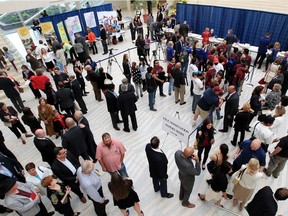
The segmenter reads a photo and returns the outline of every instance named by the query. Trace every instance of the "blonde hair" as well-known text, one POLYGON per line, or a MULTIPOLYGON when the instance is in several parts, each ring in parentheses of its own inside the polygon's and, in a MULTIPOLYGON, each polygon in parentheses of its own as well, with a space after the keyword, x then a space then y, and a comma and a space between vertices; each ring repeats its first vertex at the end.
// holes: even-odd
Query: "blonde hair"
POLYGON ((280 92, 282 87, 279 83, 275 83, 273 87, 273 91, 278 92, 280 92))
POLYGON ((274 47, 274 49, 279 49, 280 47, 280 43, 279 42, 275 42, 274 47))
POLYGON ((276 106, 275 108, 275 112, 277 112, 278 116, 283 116, 286 112, 285 108, 282 106, 276 106))
POLYGON ((255 172, 259 171, 260 166, 259 161, 255 158, 251 158, 248 163, 247 165, 247 169, 251 170, 251 171, 255 172))
POLYGON ((253 112, 253 109, 252 111, 251 107, 249 103, 244 103, 242 109, 243 111, 248 112, 253 112))

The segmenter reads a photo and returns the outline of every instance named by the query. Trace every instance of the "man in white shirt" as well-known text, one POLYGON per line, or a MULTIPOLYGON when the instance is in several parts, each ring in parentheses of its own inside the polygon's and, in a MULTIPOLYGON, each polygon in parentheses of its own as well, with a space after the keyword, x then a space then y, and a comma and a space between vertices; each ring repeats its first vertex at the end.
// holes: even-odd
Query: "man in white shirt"
POLYGON ((39 40, 39 45, 36 47, 35 52, 37 56, 40 55, 41 55, 41 49, 44 48, 48 53, 48 46, 43 44, 45 43, 41 40, 39 40))
POLYGON ((105 216, 107 215, 105 209, 105 207, 109 201, 109 200, 104 198, 101 181, 99 177, 97 175, 93 162, 88 160, 84 160, 86 161, 83 161, 82 166, 78 168, 77 173, 77 177, 79 180, 80 185, 83 191, 93 203, 96 214, 97 215, 105 216))
POLYGON ((224 68, 222 64, 220 62, 219 64, 219 59, 218 58, 214 58, 214 62, 213 60, 214 65, 213 66, 216 71, 215 75, 216 74, 219 73, 217 72, 221 70, 224 71, 224 68))
POLYGON ((204 86, 202 78, 202 73, 197 71, 192 74, 192 79, 191 77, 193 84, 193 94, 192 111, 194 115, 195 113, 196 107, 198 103, 198 102, 202 96, 203 93, 205 89, 204 86))

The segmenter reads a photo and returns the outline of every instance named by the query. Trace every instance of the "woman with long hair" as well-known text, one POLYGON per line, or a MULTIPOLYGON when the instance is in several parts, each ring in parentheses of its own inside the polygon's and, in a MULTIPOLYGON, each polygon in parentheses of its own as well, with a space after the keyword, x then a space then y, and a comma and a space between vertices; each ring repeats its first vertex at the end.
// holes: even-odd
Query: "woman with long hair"
POLYGON ((23 111, 23 116, 21 117, 23 122, 30 127, 31 132, 34 134, 37 129, 42 129, 41 125, 39 121, 34 115, 29 107, 24 107, 22 111, 23 111))
POLYGON ((137 98, 139 98, 139 96, 143 97, 142 89, 141 86, 142 82, 141 73, 138 66, 137 66, 136 62, 132 62, 131 72, 132 76, 132 80, 133 80, 135 87, 137 98), (140 90, 140 95, 139 93, 140 90))
POLYGON ((55 66, 55 65, 54 61, 55 57, 53 52, 47 52, 45 48, 42 48, 41 50, 41 54, 40 54, 43 64, 48 72, 51 73, 52 73, 53 69, 55 66))
POLYGON ((74 59, 72 62, 73 66, 73 70, 76 76, 76 79, 79 81, 81 88, 83 96, 88 96, 86 95, 90 92, 86 92, 85 87, 85 83, 83 75, 83 68, 81 64, 78 64, 78 61, 74 59))
POLYGON ((214 132, 213 121, 210 119, 206 119, 203 123, 200 128, 198 128, 196 136, 196 140, 198 141, 198 154, 199 162, 201 162, 201 156, 204 149, 204 158, 202 164, 202 170, 205 170, 206 167, 205 164, 207 160, 211 148, 215 141, 214 138, 214 132))
POLYGON ((46 128, 46 134, 49 136, 57 135, 56 134, 55 130, 54 132, 53 123, 53 118, 54 116, 52 115, 53 107, 49 104, 48 104, 46 100, 43 97, 39 99, 38 112, 38 114, 40 118, 44 123, 46 128))
POLYGON ((47 195, 56 211, 57 211, 65 216, 76 216, 80 215, 80 212, 74 212, 71 206, 70 201, 70 196, 71 188, 68 186, 63 185, 65 184, 59 183, 50 175, 42 179, 41 183, 42 187, 47 188, 47 195))
POLYGON ((124 72, 123 73, 126 78, 127 78, 129 83, 131 83, 131 65, 129 61, 128 54, 124 54, 123 56, 122 67, 123 65, 123 70, 124 72))
POLYGON ((144 214, 140 207, 139 202, 139 198, 137 194, 133 189, 133 181, 130 179, 123 179, 117 172, 113 172, 111 175, 111 180, 108 184, 108 187, 113 196, 114 204, 114 206, 118 206, 124 216, 128 216, 129 214, 129 210, 125 210, 128 208, 133 206, 134 210, 137 212, 138 216, 144 216, 144 214))
POLYGON ((245 204, 251 197, 257 185, 257 181, 263 176, 263 173, 259 171, 260 166, 259 161, 255 158, 251 158, 247 165, 242 165, 241 169, 234 174, 232 174, 236 177, 237 175, 241 175, 240 181, 236 184, 234 185, 233 192, 234 193, 233 206, 236 206, 238 203, 238 201, 241 201, 239 205, 239 210, 242 211, 245 204))
POLYGON ((137 54, 139 58, 140 61, 141 56, 143 56, 146 64, 148 65, 148 63, 145 50, 145 41, 142 35, 143 34, 138 34, 137 39, 135 43, 135 44, 137 47, 137 54))
POLYGON ((268 55, 266 61, 265 67, 265 71, 269 70, 268 69, 269 64, 271 64, 277 57, 277 55, 280 50, 280 44, 279 42, 275 42, 275 43, 272 49, 270 50, 272 51, 271 54, 268 55))
POLYGON ((16 136, 16 137, 22 141, 22 144, 26 144, 26 142, 24 138, 22 137, 20 131, 19 133, 19 129, 26 137, 32 137, 33 135, 28 133, 18 118, 18 114, 16 110, 11 106, 6 106, 6 104, 2 102, 0 102, 0 117, 5 126, 7 126, 16 136))

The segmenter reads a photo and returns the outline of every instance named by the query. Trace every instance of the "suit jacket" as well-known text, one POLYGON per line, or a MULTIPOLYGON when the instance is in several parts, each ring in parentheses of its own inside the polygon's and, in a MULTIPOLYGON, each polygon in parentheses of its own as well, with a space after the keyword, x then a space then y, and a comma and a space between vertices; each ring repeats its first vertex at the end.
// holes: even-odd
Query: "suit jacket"
POLYGON ((248 204, 247 208, 247 212, 252 216, 275 216, 277 212, 278 208, 277 202, 275 200, 273 196, 273 192, 271 188, 269 186, 265 186, 256 193, 252 201, 248 204))
POLYGON ((106 32, 105 28, 102 28, 100 31, 100 36, 101 40, 106 40, 107 38, 106 32))
POLYGON ((70 87, 68 82, 68 84, 66 84, 62 81, 69 81, 69 76, 65 73, 60 73, 60 75, 56 74, 53 75, 52 73, 52 76, 55 83, 55 85, 58 91, 58 88, 59 90, 58 83, 59 81, 63 82, 65 87, 70 87))
POLYGON ((62 109, 64 109, 69 108, 74 106, 74 98, 73 94, 70 89, 66 88, 61 88, 63 89, 60 89, 55 93, 56 99, 60 105, 62 109))
POLYGON ((12 98, 16 95, 19 95, 19 93, 15 88, 15 83, 8 78, 2 77, 0 77, 0 90, 3 90, 5 94, 8 98, 12 98))
MULTIPOLYGON (((21 196, 13 194, 6 194, 4 200, 5 203, 7 207, 16 211, 22 216, 30 216, 35 215, 40 212, 40 208, 38 205, 40 202, 41 201, 39 197, 32 200, 29 197, 21 196)), ((25 183, 17 182, 18 186, 17 188, 24 191, 31 193, 34 192, 35 194, 37 193, 34 188, 34 186, 30 183, 25 183)))
POLYGON ((78 126, 75 126, 71 128, 62 136, 62 146, 72 153, 75 158, 78 159, 79 156, 83 153, 87 151, 87 145, 85 139, 86 139, 86 135, 84 131, 78 126))
POLYGON ((136 104, 137 98, 133 91, 128 91, 120 94, 118 98, 118 104, 119 110, 120 110, 122 115, 129 115, 133 113, 137 110, 136 104))
MULTIPOLYGON (((13 176, 11 176, 17 180, 17 181, 26 182, 25 178, 22 174, 21 172, 24 170, 22 166, 17 159, 9 158, 5 156, 2 154, 0 154, 0 164, 6 168, 11 172, 13 176)), ((1 175, 0 178, 1 181, 7 177, 5 175, 1 175)))
POLYGON ((117 112, 119 111, 118 104, 117 105, 118 101, 118 97, 115 96, 112 92, 108 91, 107 92, 105 95, 107 104, 107 106, 108 112, 113 113, 117 112))
MULTIPOLYGON (((237 111, 238 113, 239 100, 239 96, 236 91, 234 94, 230 96, 230 98, 226 100, 226 104, 225 107, 224 112, 226 116, 228 115, 232 116, 236 115, 237 111)), ((228 98, 229 94, 227 97, 228 98)))
POLYGON ((195 175, 200 175, 201 170, 200 167, 200 163, 196 163, 196 167, 194 167, 194 165, 191 159, 186 158, 182 155, 182 151, 180 150, 178 150, 175 154, 175 161, 177 166, 179 170, 179 178, 182 184, 183 185, 189 187, 193 187, 195 179, 195 175))
POLYGON ((82 91, 79 81, 76 79, 74 79, 74 80, 70 82, 72 92, 73 92, 75 99, 82 98, 82 91))
POLYGON ((1 153, 10 158, 12 158, 16 160, 17 160, 16 156, 7 148, 4 142, 5 140, 2 132, 0 129, 0 155, 1 153))
POLYGON ((30 63, 32 70, 34 70, 34 71, 39 68, 40 68, 40 65, 37 59, 31 54, 27 54, 26 56, 26 60, 29 64, 30 63))
POLYGON ((244 128, 247 128, 248 125, 249 127, 250 119, 250 115, 252 115, 248 112, 240 111, 236 114, 235 120, 234 118, 235 123, 234 126, 235 130, 241 131, 246 129, 244 128))
POLYGON ((156 151, 152 149, 150 142, 148 145, 147 143, 145 150, 149 165, 149 169, 150 175, 151 178, 162 179, 166 179, 168 178, 167 171, 167 167, 168 161, 166 156, 162 150, 160 150, 161 152, 156 151))
POLYGON ((87 146, 87 151, 90 157, 91 156, 95 160, 96 154, 97 145, 94 139, 94 136, 90 128, 90 126, 88 121, 83 115, 83 117, 80 122, 82 124, 86 126, 81 130, 83 131, 85 135, 85 139, 87 146))
POLYGON ((42 157, 42 161, 46 162, 51 165, 53 162, 55 158, 53 151, 56 146, 53 141, 48 138, 40 139, 34 137, 34 142, 35 146, 38 150, 40 153, 42 157))
MULTIPOLYGON (((62 163, 57 159, 56 158, 52 164, 51 168, 53 172, 64 184, 75 183, 76 179, 76 177, 77 171, 73 176, 73 173, 62 163)), ((80 166, 80 164, 78 160, 68 151, 67 150, 67 155, 66 159, 68 159, 75 168, 77 170, 80 166)))

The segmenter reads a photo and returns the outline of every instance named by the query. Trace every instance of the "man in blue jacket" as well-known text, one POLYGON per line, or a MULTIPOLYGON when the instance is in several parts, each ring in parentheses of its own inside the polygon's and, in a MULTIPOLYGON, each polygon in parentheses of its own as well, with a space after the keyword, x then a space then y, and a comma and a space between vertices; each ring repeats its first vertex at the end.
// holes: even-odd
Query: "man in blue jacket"
POLYGON ((266 58, 266 54, 268 46, 271 44, 270 33, 268 32, 263 36, 265 37, 261 37, 259 46, 256 58, 254 62, 254 68, 258 62, 259 63, 258 67, 258 69, 260 69, 265 58, 266 58), (259 60, 259 62, 257 61, 259 60), (259 59, 260 58, 260 61, 259 59))

